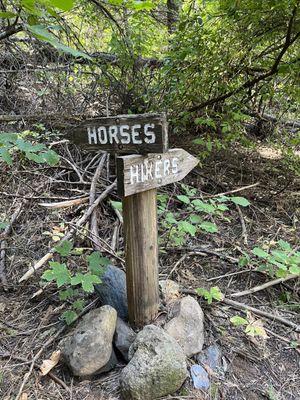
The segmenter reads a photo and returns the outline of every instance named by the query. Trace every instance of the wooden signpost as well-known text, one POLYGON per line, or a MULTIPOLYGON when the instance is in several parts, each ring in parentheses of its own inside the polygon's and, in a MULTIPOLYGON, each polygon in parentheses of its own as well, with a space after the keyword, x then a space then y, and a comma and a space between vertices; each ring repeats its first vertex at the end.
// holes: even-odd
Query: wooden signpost
POLYGON ((72 142, 90 150, 103 150, 112 153, 133 154, 164 153, 168 148, 167 122, 165 114, 152 114, 131 115, 122 115, 111 117, 97 118, 86 120, 71 129, 68 136, 72 142))
POLYGON ((88 120, 75 127, 69 136, 74 142, 92 150, 105 150, 109 152, 129 155, 117 156, 117 170, 118 192, 123 197, 123 210, 125 245, 126 274, 129 321, 134 327, 142 327, 152 321, 157 316, 159 304, 157 207, 156 200, 157 188, 183 179, 198 163, 197 159, 182 149, 168 149, 167 122, 164 114, 144 114, 142 115, 126 115, 88 120))

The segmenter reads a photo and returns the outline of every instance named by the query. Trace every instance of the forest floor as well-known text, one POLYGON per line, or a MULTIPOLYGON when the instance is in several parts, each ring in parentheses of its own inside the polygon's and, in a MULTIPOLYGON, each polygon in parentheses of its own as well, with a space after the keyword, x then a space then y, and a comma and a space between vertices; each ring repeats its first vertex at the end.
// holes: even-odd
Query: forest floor
MULTIPOLYGON (((118 377, 121 366, 113 371, 90 380, 81 380, 72 377, 67 369, 60 363, 45 377, 40 376, 39 367, 57 348, 57 343, 69 330, 59 318, 68 305, 59 301, 56 287, 51 283, 42 289, 40 283, 44 266, 26 281, 18 283, 23 274, 53 246, 50 232, 67 232, 88 206, 84 203, 67 208, 49 209, 39 204, 89 196, 90 184, 96 167, 94 155, 80 152, 64 143, 53 145, 63 158, 60 167, 37 166, 23 160, 16 160, 13 167, 5 167, 1 174, 0 183, 1 198, 0 203, 1 216, 9 219, 19 206, 20 213, 5 244, 5 270, 7 281, 6 291, 0 290, 0 399, 14 400, 19 392, 21 400, 34 399, 112 400, 119 399, 118 377)), ((180 287, 188 291, 200 287, 218 286, 227 299, 234 293, 260 285, 271 279, 250 265, 239 267, 237 261, 245 252, 250 254, 253 247, 283 239, 299 247, 300 219, 300 178, 292 174, 280 157, 269 157, 269 154, 236 148, 213 155, 188 175, 183 183, 197 189, 196 195, 203 199, 249 185, 256 185, 235 194, 247 198, 251 204, 247 207, 231 206, 225 218, 215 221, 220 229, 215 234, 199 233, 180 247, 164 243, 167 234, 160 225, 161 244, 160 263, 160 279, 170 278, 179 283, 180 287), (196 254, 187 254, 199 249, 209 250, 196 254)), ((232 299, 268 313, 266 318, 252 312, 249 318, 261 319, 268 336, 267 339, 246 335, 243 328, 233 326, 229 319, 236 314, 245 317, 245 313, 221 301, 210 304, 198 297, 205 315, 205 346, 214 343, 219 345, 228 367, 224 377, 213 373, 211 388, 208 393, 193 389, 189 378, 178 393, 167 399, 260 400, 296 400, 300 398, 300 370, 299 335, 292 326, 287 326, 272 317, 280 316, 289 322, 299 325, 300 293, 299 280, 295 279, 242 297, 232 299)), ((98 208, 98 224, 103 254, 111 259, 112 263, 124 268, 122 224, 108 200, 121 201, 112 191, 98 208)), ((175 184, 164 188, 159 192, 168 194, 170 209, 176 210, 182 207, 175 196, 182 193, 182 186, 175 184)), ((97 191, 101 193, 115 178, 112 157, 110 167, 103 170, 97 191)), ((83 233, 76 235, 75 246, 89 248, 93 245, 83 233)), ((85 297, 89 308, 99 306, 96 293, 85 297)), ((84 260, 80 258, 71 261, 74 268, 84 260)))

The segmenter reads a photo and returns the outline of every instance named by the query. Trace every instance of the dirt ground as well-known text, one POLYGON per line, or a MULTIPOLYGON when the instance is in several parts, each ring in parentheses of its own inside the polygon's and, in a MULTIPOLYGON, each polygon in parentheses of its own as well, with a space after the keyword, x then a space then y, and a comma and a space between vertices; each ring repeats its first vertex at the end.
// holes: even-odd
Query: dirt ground
MULTIPOLYGON (((90 380, 75 379, 62 364, 58 364, 49 376, 41 377, 39 370, 42 360, 47 359, 57 347, 57 343, 69 331, 60 318, 67 305, 58 300, 57 288, 51 283, 42 289, 40 284, 43 268, 35 273, 30 279, 19 284, 18 280, 33 264, 47 253, 53 244, 46 233, 59 226, 62 232, 67 232, 86 209, 87 204, 51 210, 39 204, 89 195, 89 185, 95 169, 94 155, 83 154, 61 142, 54 147, 63 157, 61 166, 53 168, 31 164, 18 159, 12 167, 3 167, 0 180, 0 215, 9 219, 20 204, 21 212, 5 245, 5 267, 7 282, 6 290, 0 290, 0 398, 4 400, 15 399, 18 393, 22 393, 21 400, 36 399, 111 400, 120 398, 118 380, 121 363, 114 371, 90 380), (80 182, 74 164, 83 178, 80 182)), ((250 252, 256 245, 280 239, 288 240, 293 246, 299 246, 300 220, 300 178, 292 174, 280 157, 271 158, 257 152, 238 148, 213 155, 187 177, 184 182, 197 189, 197 196, 205 198, 249 185, 257 185, 238 193, 252 203, 246 208, 230 207, 225 220, 218 221, 219 232, 214 234, 199 234, 180 248, 161 248, 160 261, 160 279, 170 278, 178 282, 187 291, 200 287, 218 286, 227 299, 233 293, 267 282, 267 277, 248 266, 240 268, 234 260, 240 257, 243 251, 250 252), (205 248, 211 252, 187 256, 177 263, 190 249, 205 248)), ((232 325, 230 318, 235 315, 246 316, 242 310, 236 310, 224 302, 215 302, 211 305, 198 297, 205 315, 206 346, 215 343, 219 345, 227 364, 227 372, 222 376, 212 373, 210 392, 193 390, 189 378, 180 391, 167 399, 260 400, 300 400, 300 349, 295 344, 300 338, 293 328, 274 320, 271 316, 280 316, 296 324, 300 323, 299 280, 295 279, 237 299, 238 301, 269 313, 269 318, 254 316, 261 319, 268 335, 267 339, 249 337, 239 328, 232 325)), ((122 227, 107 198, 98 208, 99 233, 104 253, 115 264, 123 268, 123 238, 122 227), (118 239, 113 247, 112 238, 116 230, 118 239)), ((98 189, 100 193, 114 178, 113 159, 109 168, 104 168, 98 189)), ((164 187, 159 193, 167 193, 171 200, 170 207, 180 207, 175 198, 180 192, 180 184, 164 187)), ((92 245, 88 238, 79 233, 76 237, 76 245, 89 249, 92 245)), ((99 305, 95 293, 85 297, 89 308, 99 305)), ((115 193, 111 193, 110 199, 119 200, 115 193)))

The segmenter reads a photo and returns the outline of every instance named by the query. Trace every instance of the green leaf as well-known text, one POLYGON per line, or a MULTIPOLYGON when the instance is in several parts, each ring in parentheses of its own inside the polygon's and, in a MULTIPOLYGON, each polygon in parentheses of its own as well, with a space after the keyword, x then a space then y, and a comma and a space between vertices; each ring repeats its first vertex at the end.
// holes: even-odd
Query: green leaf
POLYGON ((65 290, 61 290, 59 293, 59 299, 62 301, 72 298, 74 295, 74 290, 71 288, 69 288, 65 290))
POLYGON ((12 158, 9 152, 6 148, 0 148, 0 159, 1 159, 7 163, 8 165, 12 165, 12 158))
POLYGON ((72 308, 77 311, 80 312, 83 310, 85 303, 86 302, 82 299, 80 299, 76 300, 72 305, 72 308))
POLYGON ((197 211, 205 212, 206 213, 211 214, 215 212, 215 208, 212 204, 206 203, 198 199, 196 199, 192 201, 193 206, 194 206, 197 211))
POLYGON ((166 222, 168 222, 170 224, 176 224, 177 222, 177 220, 175 218, 173 213, 172 212, 168 212, 165 217, 166 222))
POLYGON ((224 297, 223 293, 220 291, 219 287, 215 286, 217 287, 213 287, 210 289, 210 293, 212 297, 212 298, 218 301, 221 301, 224 297))
POLYGON ((291 245, 287 242, 280 239, 277 243, 278 243, 279 247, 281 247, 281 249, 289 252, 292 250, 291 245))
POLYGON ((63 11, 68 11, 72 9, 74 5, 74 0, 48 0, 51 6, 58 8, 63 11))
POLYGON ((117 210, 122 211, 122 202, 114 201, 110 201, 111 204, 113 208, 117 210))
POLYGON ((255 247, 252 251, 252 253, 258 257, 265 259, 269 259, 270 258, 269 254, 262 249, 258 247, 255 247))
POLYGON ((246 207, 250 205, 250 203, 246 198, 242 197, 230 197, 230 200, 234 203, 241 206, 246 207))
POLYGON ((187 221, 180 221, 178 224, 178 226, 179 230, 183 231, 192 235, 192 236, 196 236, 195 235, 197 231, 197 227, 196 227, 187 221))
POLYGON ((0 19, 9 19, 14 18, 18 15, 14 13, 9 11, 3 11, 1 12, 0 13, 0 19))
POLYGON ((57 49, 60 50, 65 53, 73 55, 75 57, 80 57, 85 58, 91 60, 91 57, 84 53, 80 51, 71 48, 59 42, 59 41, 53 34, 48 31, 46 26, 38 25, 26 25, 27 30, 31 33, 37 38, 50 44, 57 49))
POLYGON ((94 252, 87 257, 88 264, 89 266, 89 270, 94 274, 98 275, 98 276, 103 274, 103 267, 105 267, 110 264, 110 260, 107 258, 102 256, 101 252, 97 251, 95 252, 94 252))
POLYGON ((243 255, 245 256, 240 257, 238 263, 239 267, 241 267, 241 268, 248 265, 250 261, 250 259, 248 255, 243 255))
POLYGON ((73 247, 73 243, 71 241, 65 240, 67 241, 64 241, 60 244, 57 246, 55 246, 55 250, 62 256, 68 256, 70 253, 73 247))
POLYGON ((43 273, 42 278, 47 281, 55 281, 57 285, 58 288, 66 284, 70 283, 71 279, 71 276, 69 271, 67 268, 66 264, 61 264, 57 262, 50 262, 49 264, 51 268, 51 269, 47 270, 43 273))
POLYGON ((177 195, 177 197, 176 195, 177 199, 186 204, 190 204, 190 200, 188 196, 184 195, 177 195))
POLYGON ((71 285, 76 285, 81 284, 82 287, 85 292, 93 293, 94 291, 94 284, 98 284, 102 282, 101 281, 100 278, 96 275, 95 275, 88 273, 84 274, 80 273, 78 273, 73 277, 71 279, 71 285))
POLYGON ((217 228, 216 224, 206 221, 204 221, 204 222, 200 224, 200 228, 205 231, 210 233, 214 233, 218 232, 218 226, 217 228))
POLYGON ((292 274, 300 275, 300 266, 294 265, 292 265, 289 269, 289 273, 292 274))
POLYGON ((22 139, 17 139, 16 142, 16 146, 17 146, 19 150, 26 152, 33 152, 35 153, 44 149, 46 147, 42 144, 33 145, 32 143, 31 143, 22 139))
POLYGON ((235 316, 230 318, 230 322, 235 326, 240 326, 247 325, 248 323, 248 321, 244 318, 241 317, 237 315, 235 316))
POLYGON ((191 214, 189 218, 190 222, 193 224, 197 224, 201 222, 202 221, 201 217, 195 214, 191 214))
POLYGON ((65 321, 67 325, 69 325, 73 323, 73 322, 77 320, 78 316, 76 312, 71 310, 67 310, 69 311, 65 311, 62 315, 63 320, 65 321))
POLYGON ((60 159, 59 155, 54 151, 52 150, 48 150, 44 152, 43 151, 42 155, 44 159, 44 160, 48 165, 53 166, 58 164, 60 159))
POLYGON ((6 229, 9 225, 9 223, 5 222, 0 222, 0 230, 2 230, 6 229))

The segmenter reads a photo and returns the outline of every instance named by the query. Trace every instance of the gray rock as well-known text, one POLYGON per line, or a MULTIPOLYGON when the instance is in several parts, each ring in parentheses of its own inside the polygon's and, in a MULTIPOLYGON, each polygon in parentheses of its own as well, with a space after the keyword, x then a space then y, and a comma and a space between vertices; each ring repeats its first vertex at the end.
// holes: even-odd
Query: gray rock
POLYGON ((196 300, 190 296, 187 296, 174 304, 171 310, 172 319, 168 322, 166 324, 164 328, 167 333, 176 339, 176 340, 183 349, 187 357, 189 357, 200 352, 202 349, 204 342, 204 315, 200 306, 196 300))
POLYGON ((191 367, 191 375, 193 383, 194 388, 197 389, 207 390, 209 388, 210 384, 208 373, 206 371, 202 366, 196 364, 191 367))
POLYGON ((136 333, 130 328, 128 324, 118 317, 117 320, 116 329, 114 339, 114 343, 116 347, 121 353, 126 361, 129 361, 128 356, 128 352, 131 345, 134 341, 136 337, 136 333))
POLYGON ((203 365, 204 366, 206 365, 214 371, 218 371, 218 370, 222 369, 222 355, 220 349, 217 345, 211 345, 198 354, 196 358, 197 358, 197 362, 203 365))
POLYGON ((173 301, 178 299, 180 296, 179 289, 179 285, 175 282, 172 280, 166 279, 168 280, 160 280, 159 283, 162 299, 165 303, 169 303, 173 301))
POLYGON ((151 400, 173 393, 181 387, 187 376, 187 370, 186 359, 182 349, 171 336, 168 335, 163 329, 153 325, 148 325, 137 335, 136 339, 129 349, 129 356, 130 362, 122 371, 120 376, 121 390, 123 396, 125 400, 151 400))
POLYGON ((107 266, 103 276, 101 276, 102 283, 98 285, 95 285, 95 289, 100 299, 102 305, 109 305, 115 308, 117 312, 119 317, 125 320, 128 320, 128 309, 126 289, 126 274, 120 269, 112 265, 107 266))
POLYGON ((110 363, 109 370, 113 364, 112 345, 112 341, 116 326, 117 314, 116 310, 110 306, 107 305, 91 311, 83 317, 71 335, 62 341, 60 345, 63 359, 69 367, 75 376, 90 376, 104 371, 107 364, 110 363))

